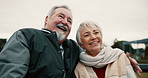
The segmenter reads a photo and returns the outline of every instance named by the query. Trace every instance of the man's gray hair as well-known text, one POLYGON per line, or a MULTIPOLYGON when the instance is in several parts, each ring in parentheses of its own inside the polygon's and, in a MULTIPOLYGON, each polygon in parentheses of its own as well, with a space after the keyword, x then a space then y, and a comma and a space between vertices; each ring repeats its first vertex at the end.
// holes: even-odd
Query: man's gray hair
POLYGON ((86 27, 87 26, 96 26, 99 30, 102 36, 104 36, 102 34, 102 30, 100 26, 96 23, 91 21, 85 21, 81 23, 78 28, 76 35, 76 39, 78 43, 83 44, 81 40, 80 32, 82 28, 86 27))
POLYGON ((56 9, 60 8, 64 8, 70 11, 71 13, 71 11, 68 6, 64 5, 60 5, 62 6, 55 6, 50 9, 52 10, 49 10, 48 14, 46 15, 50 17, 51 16, 54 14, 56 9))

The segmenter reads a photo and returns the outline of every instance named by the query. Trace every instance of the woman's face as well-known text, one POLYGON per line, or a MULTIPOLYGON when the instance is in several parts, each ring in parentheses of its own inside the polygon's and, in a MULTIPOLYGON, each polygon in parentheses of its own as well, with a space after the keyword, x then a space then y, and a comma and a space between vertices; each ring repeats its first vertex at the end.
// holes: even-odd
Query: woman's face
POLYGON ((92 55, 96 54, 95 55, 99 53, 101 49, 102 43, 102 36, 99 30, 96 26, 87 26, 83 27, 80 31, 80 36, 82 43, 83 44, 80 44, 81 47, 85 49, 86 49, 87 53, 92 55), (95 54, 92 54, 93 53, 95 54))

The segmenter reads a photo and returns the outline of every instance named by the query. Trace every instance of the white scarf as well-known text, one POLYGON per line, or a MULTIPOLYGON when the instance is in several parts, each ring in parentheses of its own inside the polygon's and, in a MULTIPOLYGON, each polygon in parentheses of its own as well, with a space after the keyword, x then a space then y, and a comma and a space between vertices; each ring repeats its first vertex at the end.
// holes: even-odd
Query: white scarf
POLYGON ((95 56, 88 55, 86 52, 82 52, 80 55, 80 61, 86 65, 89 66, 93 66, 97 68, 100 68, 110 63, 115 61, 118 57, 119 55, 120 57, 120 54, 124 53, 122 50, 118 49, 113 49, 110 47, 104 47, 100 52, 100 53, 95 56))

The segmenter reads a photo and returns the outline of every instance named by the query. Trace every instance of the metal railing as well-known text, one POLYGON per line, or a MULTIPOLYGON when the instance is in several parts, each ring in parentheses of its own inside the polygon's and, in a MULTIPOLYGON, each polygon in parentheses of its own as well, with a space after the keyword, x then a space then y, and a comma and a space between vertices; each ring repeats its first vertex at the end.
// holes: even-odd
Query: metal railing
POLYGON ((139 65, 143 72, 148 72, 148 64, 139 64, 139 65))

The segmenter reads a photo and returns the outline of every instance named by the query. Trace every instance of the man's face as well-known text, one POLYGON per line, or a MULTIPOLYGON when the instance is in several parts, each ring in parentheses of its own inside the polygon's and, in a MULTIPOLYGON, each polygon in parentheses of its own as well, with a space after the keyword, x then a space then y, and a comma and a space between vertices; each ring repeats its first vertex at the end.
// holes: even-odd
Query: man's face
POLYGON ((61 43, 66 39, 69 34, 71 30, 72 22, 72 13, 68 10, 64 8, 59 8, 57 9, 56 9, 54 14, 49 17, 47 16, 45 20, 45 28, 46 28, 52 31, 56 31, 59 43, 61 43))

